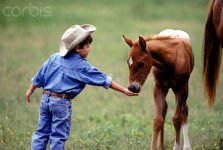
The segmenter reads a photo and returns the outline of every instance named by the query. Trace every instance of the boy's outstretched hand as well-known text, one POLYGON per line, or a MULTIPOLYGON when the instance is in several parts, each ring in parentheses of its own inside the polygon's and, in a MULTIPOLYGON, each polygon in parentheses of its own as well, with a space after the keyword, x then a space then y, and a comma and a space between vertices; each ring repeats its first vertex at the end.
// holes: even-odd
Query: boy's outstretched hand
POLYGON ((117 83, 113 81, 112 82, 110 86, 111 88, 122 93, 123 93, 128 96, 137 96, 140 94, 138 93, 134 93, 131 91, 130 91, 127 89, 123 87, 117 83))
POLYGON ((124 90, 124 94, 126 94, 128 96, 138 96, 140 94, 138 93, 133 93, 133 92, 128 90, 128 89, 125 88, 124 90))

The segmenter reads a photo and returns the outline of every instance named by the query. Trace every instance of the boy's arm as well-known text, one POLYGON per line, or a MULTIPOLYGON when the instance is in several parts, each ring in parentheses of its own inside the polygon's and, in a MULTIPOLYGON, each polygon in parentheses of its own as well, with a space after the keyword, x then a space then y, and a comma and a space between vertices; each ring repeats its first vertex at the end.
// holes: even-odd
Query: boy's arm
POLYGON ((27 102, 30 102, 30 97, 33 93, 35 91, 36 87, 34 84, 31 84, 29 88, 26 93, 26 98, 27 102))
POLYGON ((130 96, 136 96, 140 93, 134 93, 123 87, 117 83, 113 81, 112 80, 110 87, 111 88, 114 90, 118 91, 125 94, 125 95, 130 96))

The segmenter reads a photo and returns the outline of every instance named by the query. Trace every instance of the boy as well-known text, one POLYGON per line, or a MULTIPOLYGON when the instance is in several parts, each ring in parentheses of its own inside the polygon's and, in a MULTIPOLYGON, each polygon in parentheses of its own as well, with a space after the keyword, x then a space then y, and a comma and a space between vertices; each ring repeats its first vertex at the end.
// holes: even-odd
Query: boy
POLYGON ((102 86, 106 89, 111 88, 115 90, 123 93, 128 96, 134 96, 139 94, 132 92, 113 81, 110 77, 101 72, 87 62, 86 58, 91 50, 90 45, 93 39, 91 35, 96 29, 93 25, 87 24, 82 25, 75 25, 66 30, 62 37, 61 42, 60 49, 60 53, 53 54, 42 66, 34 78, 33 77, 32 83, 26 93, 26 98, 29 103, 30 101, 30 97, 36 88, 37 87, 43 88, 43 92, 42 101, 40 107, 40 112, 38 124, 38 128, 32 137, 32 145, 31 143, 32 150, 45 150, 49 139, 50 143, 50 150, 59 150, 64 149, 64 145, 69 136, 70 132, 71 119, 72 107, 71 100, 81 92, 84 88, 86 84, 100 86, 102 86))

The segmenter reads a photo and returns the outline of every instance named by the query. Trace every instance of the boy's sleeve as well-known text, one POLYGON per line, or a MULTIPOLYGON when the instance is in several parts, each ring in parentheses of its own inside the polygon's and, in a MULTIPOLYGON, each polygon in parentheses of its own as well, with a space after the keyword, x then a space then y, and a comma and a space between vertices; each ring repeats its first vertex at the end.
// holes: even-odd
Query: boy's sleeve
POLYGON ((35 76, 33 77, 32 82, 35 86, 41 88, 39 87, 43 87, 44 83, 44 75, 47 69, 49 62, 50 58, 46 61, 45 61, 35 76))
POLYGON ((81 77, 84 83, 87 84, 91 85, 102 86, 106 89, 108 89, 111 84, 112 80, 112 78, 101 72, 96 68, 92 66, 90 66, 90 67, 86 69, 82 72, 81 77))

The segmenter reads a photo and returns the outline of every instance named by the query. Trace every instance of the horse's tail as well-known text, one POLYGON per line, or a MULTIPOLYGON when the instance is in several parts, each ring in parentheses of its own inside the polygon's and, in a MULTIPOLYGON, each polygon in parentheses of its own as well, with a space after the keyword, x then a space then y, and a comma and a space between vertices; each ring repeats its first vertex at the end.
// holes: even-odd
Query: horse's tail
POLYGON ((212 107, 213 109, 214 105, 217 87, 219 79, 220 68, 221 62, 221 53, 222 53, 219 39, 217 37, 216 29, 215 29, 213 21, 213 8, 214 0, 212 0, 212 2, 209 8, 208 18, 207 19, 204 32, 203 45, 202 49, 203 53, 203 73, 202 80, 203 78, 204 87, 205 97, 211 109, 212 107))

